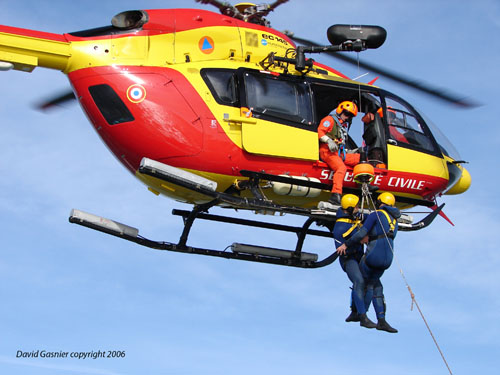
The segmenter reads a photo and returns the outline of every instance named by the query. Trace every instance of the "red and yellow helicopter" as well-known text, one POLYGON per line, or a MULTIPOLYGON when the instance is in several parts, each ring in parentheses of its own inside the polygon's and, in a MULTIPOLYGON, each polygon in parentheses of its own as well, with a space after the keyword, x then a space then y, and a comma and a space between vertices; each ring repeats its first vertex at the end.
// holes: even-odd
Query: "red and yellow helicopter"
MULTIPOLYGON (((335 260, 336 253, 318 262, 318 255, 302 252, 305 235, 331 236, 330 232, 310 229, 312 223, 329 225, 335 222, 335 212, 320 204, 329 197, 333 172, 318 157, 317 125, 343 100, 355 101, 361 113, 374 113, 374 122, 357 127, 363 130, 360 140, 368 154, 367 163, 375 167, 370 186, 394 193, 399 207, 406 208, 418 205, 432 208, 432 212, 420 222, 414 224, 408 215, 401 224, 401 230, 417 230, 429 225, 441 211, 435 199, 444 194, 461 194, 469 188, 471 178, 453 148, 428 119, 400 97, 378 87, 349 79, 341 73, 306 56, 318 52, 349 60, 341 51, 362 51, 368 48, 377 48, 385 42, 386 32, 382 27, 335 25, 328 29, 329 46, 322 46, 273 29, 265 17, 285 0, 263 5, 241 3, 234 6, 212 0, 196 0, 201 3, 216 5, 221 14, 199 9, 170 9, 125 11, 113 17, 109 26, 61 35, 0 25, 0 69, 30 72, 37 67, 60 70, 68 77, 74 91, 46 103, 45 107, 76 97, 100 137, 122 164, 156 194, 194 205, 191 211, 172 211, 184 219, 184 230, 177 243, 153 241, 142 237, 135 228, 77 210, 72 211, 70 221, 126 239, 151 248, 310 268, 325 266, 335 260), (268 248, 236 243, 231 246, 232 252, 189 247, 186 240, 195 219, 205 219, 298 233, 298 242, 295 251, 268 248), (208 210, 216 206, 268 213, 288 213, 308 217, 302 228, 210 214, 208 210)), ((364 67, 456 104, 468 107, 471 103, 408 81, 382 69, 361 63, 364 67)), ((344 192, 362 193, 352 169, 348 169, 344 183, 344 192)), ((362 145, 349 138, 351 150, 362 145)))

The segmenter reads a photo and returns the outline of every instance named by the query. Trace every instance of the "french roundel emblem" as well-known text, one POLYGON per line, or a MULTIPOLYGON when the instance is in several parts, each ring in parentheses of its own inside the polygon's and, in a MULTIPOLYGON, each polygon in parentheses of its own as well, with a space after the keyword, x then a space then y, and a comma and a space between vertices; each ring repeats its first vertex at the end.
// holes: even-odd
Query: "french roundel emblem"
POLYGON ((146 91, 144 87, 139 84, 135 84, 130 86, 127 90, 127 97, 131 102, 135 103, 139 103, 143 101, 145 99, 146 95, 146 91))

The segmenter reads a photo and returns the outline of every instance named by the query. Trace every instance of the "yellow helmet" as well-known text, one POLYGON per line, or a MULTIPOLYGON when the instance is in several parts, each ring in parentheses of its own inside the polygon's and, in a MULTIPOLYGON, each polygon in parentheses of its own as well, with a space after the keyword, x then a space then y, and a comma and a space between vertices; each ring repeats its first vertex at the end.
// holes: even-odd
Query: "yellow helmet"
POLYGON ((378 196, 377 200, 384 204, 391 206, 394 206, 395 202, 395 198, 393 194, 388 192, 384 192, 378 196))
POLYGON ((349 113, 354 117, 357 115, 358 111, 358 109, 355 103, 351 101, 342 101, 338 106, 336 110, 337 115, 339 115, 344 111, 348 112, 349 113))
POLYGON ((355 195, 351 194, 346 194, 342 197, 341 202, 341 206, 343 210, 347 209, 351 207, 353 208, 357 205, 359 201, 359 197, 355 195))

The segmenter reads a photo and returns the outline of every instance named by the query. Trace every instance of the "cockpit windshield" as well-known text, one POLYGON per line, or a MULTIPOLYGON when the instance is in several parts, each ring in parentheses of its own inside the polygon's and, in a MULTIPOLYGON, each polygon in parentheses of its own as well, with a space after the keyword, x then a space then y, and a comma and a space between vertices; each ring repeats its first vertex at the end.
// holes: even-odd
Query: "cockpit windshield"
POLYGON ((389 127, 389 134, 394 144, 428 152, 437 152, 436 148, 429 133, 419 119, 414 110, 395 97, 386 97, 386 106, 387 117, 386 121, 389 127))
POLYGON ((435 124, 420 110, 416 109, 421 117, 423 118, 427 125, 430 129, 435 139, 439 145, 441 150, 443 154, 450 157, 455 160, 462 160, 458 152, 454 146, 435 124))

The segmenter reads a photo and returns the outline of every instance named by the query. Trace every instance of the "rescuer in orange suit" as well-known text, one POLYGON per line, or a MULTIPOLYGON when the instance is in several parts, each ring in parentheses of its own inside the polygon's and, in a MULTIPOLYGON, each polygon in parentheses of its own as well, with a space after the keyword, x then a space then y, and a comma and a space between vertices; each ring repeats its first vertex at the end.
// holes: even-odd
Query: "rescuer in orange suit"
POLYGON ((346 149, 346 142, 348 138, 348 127, 353 117, 357 116, 358 110, 356 104, 350 101, 343 101, 337 107, 334 114, 325 117, 321 121, 318 127, 318 135, 320 144, 319 151, 321 159, 334 171, 332 193, 329 202, 336 205, 340 205, 344 178, 346 173, 346 165, 354 166, 360 162, 360 154, 354 151, 346 149))

